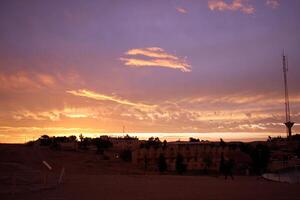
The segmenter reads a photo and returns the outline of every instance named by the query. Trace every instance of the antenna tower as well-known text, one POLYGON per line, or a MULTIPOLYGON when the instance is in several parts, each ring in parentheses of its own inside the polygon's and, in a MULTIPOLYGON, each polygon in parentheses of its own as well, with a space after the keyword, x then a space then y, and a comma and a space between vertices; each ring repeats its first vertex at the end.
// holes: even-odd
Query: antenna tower
POLYGON ((285 115, 286 119, 285 123, 284 123, 287 129, 287 136, 288 138, 291 137, 292 133, 292 130, 291 130, 294 124, 294 122, 291 122, 290 115, 289 97, 288 90, 287 74, 288 70, 288 62, 287 58, 283 52, 283 70, 284 80, 285 98, 285 115))

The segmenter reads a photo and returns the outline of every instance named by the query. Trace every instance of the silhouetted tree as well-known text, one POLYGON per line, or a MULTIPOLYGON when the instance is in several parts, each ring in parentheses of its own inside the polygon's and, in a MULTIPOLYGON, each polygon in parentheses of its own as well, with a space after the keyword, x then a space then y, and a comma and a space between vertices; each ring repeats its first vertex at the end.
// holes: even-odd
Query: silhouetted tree
POLYGON ((163 154, 160 154, 158 161, 158 168, 160 172, 163 172, 167 170, 167 165, 165 157, 163 154))
POLYGON ((255 173, 259 174, 263 173, 266 169, 269 161, 270 155, 270 151, 268 147, 268 146, 262 144, 258 144, 253 150, 250 155, 252 159, 252 166, 255 173))
POLYGON ((117 139, 131 140, 137 140, 139 139, 135 136, 136 137, 129 136, 127 133, 123 138, 119 138, 117 139))
POLYGON ((300 157, 300 144, 299 144, 296 150, 296 154, 299 159, 300 157))
POLYGON ((234 179, 233 174, 234 165, 235 163, 233 159, 229 159, 231 160, 226 160, 224 166, 224 172, 225 178, 226 180, 229 175, 232 179, 232 180, 234 179))
POLYGON ((268 138, 267 142, 272 142, 272 137, 270 136, 268 136, 268 138))
POLYGON ((146 148, 149 149, 151 147, 156 148, 156 149, 162 146, 162 143, 158 137, 154 138, 155 137, 151 137, 144 143, 142 143, 140 147, 142 148, 146 148))
POLYGON ((82 134, 80 134, 79 137, 80 142, 82 142, 84 138, 82 134))
POLYGON ((229 145, 228 143, 228 147, 233 150, 236 150, 238 146, 236 146, 238 145, 234 143, 230 143, 229 145))
POLYGON ((27 146, 33 146, 35 143, 35 141, 29 141, 24 144, 27 146))
POLYGON ((167 141, 165 139, 163 142, 163 148, 164 150, 167 146, 167 141))
POLYGON ((210 154, 206 154, 203 158, 203 160, 202 160, 205 165, 205 168, 204 169, 206 173, 208 168, 209 169, 212 164, 212 158, 210 154))
POLYGON ((61 150, 61 145, 60 147, 59 140, 61 138, 52 137, 51 140, 52 140, 51 143, 50 148, 53 150, 61 150))
POLYGON ((51 138, 47 135, 42 135, 39 139, 41 147, 42 146, 49 146, 52 142, 51 138))
POLYGON ((251 145, 244 143, 240 143, 239 147, 241 151, 249 155, 250 155, 253 150, 253 147, 251 145))
POLYGON ((120 157, 123 161, 128 162, 130 162, 132 159, 132 151, 130 149, 126 149, 124 150, 120 153, 120 157))
POLYGON ((222 138, 220 138, 220 145, 222 148, 226 147, 226 144, 222 138))
POLYGON ((189 142, 200 142, 200 140, 192 137, 190 137, 189 140, 189 142))
POLYGON ((93 138, 93 143, 96 145, 97 149, 97 153, 102 154, 104 153, 104 149, 105 150, 112 147, 114 145, 108 140, 107 140, 99 138, 95 138, 94 140, 93 138))
POLYGON ((186 171, 186 165, 184 163, 184 159, 182 155, 178 153, 176 159, 176 165, 175 163, 176 171, 180 174, 181 174, 186 171))
POLYGON ((79 141, 80 139, 79 144, 79 148, 83 150, 87 150, 88 148, 88 146, 91 142, 91 138, 84 137, 81 133, 79 136, 79 141))
POLYGON ((222 151, 221 156, 219 167, 219 172, 220 174, 224 174, 224 170, 225 164, 224 155, 222 151))
POLYGON ((144 159, 144 170, 146 171, 148 167, 148 161, 149 163, 148 158, 145 154, 144 159))
POLYGON ((300 134, 294 134, 296 135, 292 135, 291 139, 294 141, 300 141, 300 134))
POLYGON ((76 142, 77 141, 77 137, 74 135, 72 135, 68 137, 68 141, 71 142, 76 142))

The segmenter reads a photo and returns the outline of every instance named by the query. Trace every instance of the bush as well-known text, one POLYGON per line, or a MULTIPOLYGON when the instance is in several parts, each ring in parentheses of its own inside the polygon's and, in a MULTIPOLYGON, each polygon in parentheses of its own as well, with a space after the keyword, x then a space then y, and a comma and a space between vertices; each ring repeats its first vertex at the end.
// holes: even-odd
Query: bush
POLYGON ((203 160, 202 160, 205 165, 205 170, 204 168, 205 172, 207 172, 207 171, 210 167, 211 166, 213 161, 212 160, 212 156, 210 154, 206 154, 203 158, 203 160))
POLYGON ((299 143, 297 150, 296 148, 296 152, 295 152, 298 158, 300 158, 300 145, 299 143))
POLYGON ((149 149, 151 147, 155 148, 156 149, 162 146, 162 143, 158 137, 154 138, 155 137, 150 137, 146 142, 140 145, 140 148, 144 148, 149 149))
POLYGON ((125 150, 124 150, 120 153, 120 157, 122 160, 126 162, 130 162, 132 159, 132 151, 128 149, 125 150))
POLYGON ((24 144, 27 146, 34 146, 35 142, 36 141, 29 141, 24 144))
POLYGON ((97 153, 102 154, 104 153, 104 149, 105 150, 112 147, 114 145, 108 140, 107 140, 99 138, 95 138, 94 140, 93 138, 93 143, 96 145, 97 149, 97 153))
POLYGON ((177 154, 176 160, 176 164, 175 168, 176 166, 176 172, 177 170, 178 174, 181 174, 186 171, 186 165, 183 163, 184 159, 182 155, 181 154, 177 154))
POLYGON ((40 144, 42 146, 49 146, 52 142, 51 138, 47 135, 44 135, 39 138, 40 144))
POLYGON ((160 172, 163 172, 167 170, 167 165, 165 157, 163 154, 160 154, 158 161, 158 168, 160 172))
POLYGON ((61 146, 60 146, 59 142, 56 142, 58 141, 54 139, 51 144, 50 147, 51 149, 56 150, 61 150, 61 146))
POLYGON ((255 173, 260 174, 266 170, 270 157, 270 151, 268 147, 268 146, 260 144, 259 143, 251 153, 250 155, 252 159, 252 166, 255 173))
POLYGON ((189 140, 189 142, 200 142, 200 139, 195 139, 197 138, 190 137, 189 140))

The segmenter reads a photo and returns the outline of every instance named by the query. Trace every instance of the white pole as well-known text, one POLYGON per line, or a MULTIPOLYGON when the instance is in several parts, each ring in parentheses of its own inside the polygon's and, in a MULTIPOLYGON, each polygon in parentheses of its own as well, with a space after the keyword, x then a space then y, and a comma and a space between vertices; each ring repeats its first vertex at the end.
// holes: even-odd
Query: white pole
POLYGON ((60 176, 58 182, 58 184, 61 184, 63 179, 63 177, 65 173, 65 168, 63 167, 61 171, 60 176))
POLYGON ((50 170, 52 170, 52 168, 46 161, 42 161, 43 164, 50 170))

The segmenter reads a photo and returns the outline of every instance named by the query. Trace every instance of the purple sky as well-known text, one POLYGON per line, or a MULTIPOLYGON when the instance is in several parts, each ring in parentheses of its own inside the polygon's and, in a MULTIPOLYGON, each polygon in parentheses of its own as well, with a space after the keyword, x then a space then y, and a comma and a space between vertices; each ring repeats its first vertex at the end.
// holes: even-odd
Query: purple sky
MULTIPOLYGON (((145 1, 141 0, 57 1, 33 1, 1 0, 0 7, 0 142, 19 141, 25 137, 38 137, 41 133, 54 134, 73 134, 84 133, 88 134, 121 132, 124 125, 129 132, 190 133, 230 133, 232 138, 240 137, 237 133, 244 133, 246 138, 251 138, 251 133, 277 135, 285 132, 284 126, 279 124, 284 121, 283 86, 281 59, 283 47, 289 59, 289 76, 292 116, 293 121, 300 122, 300 52, 300 0, 232 0, 228 1, 214 0, 163 0, 145 1)), ((294 130, 299 133, 299 127, 296 123, 294 130)))

